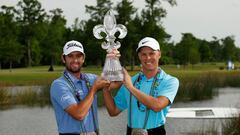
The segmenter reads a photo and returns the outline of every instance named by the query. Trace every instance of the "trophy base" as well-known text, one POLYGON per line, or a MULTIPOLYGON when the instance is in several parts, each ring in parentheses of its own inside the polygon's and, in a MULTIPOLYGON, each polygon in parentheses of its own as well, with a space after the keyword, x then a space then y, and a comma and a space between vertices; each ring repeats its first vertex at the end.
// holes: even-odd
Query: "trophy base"
POLYGON ((103 78, 110 81, 123 81, 123 77, 122 70, 118 71, 114 71, 114 72, 109 71, 103 72, 103 78))
POLYGON ((103 69, 103 73, 102 75, 104 79, 111 81, 123 81, 123 75, 122 68, 120 64, 120 62, 118 58, 106 57, 105 64, 103 69))

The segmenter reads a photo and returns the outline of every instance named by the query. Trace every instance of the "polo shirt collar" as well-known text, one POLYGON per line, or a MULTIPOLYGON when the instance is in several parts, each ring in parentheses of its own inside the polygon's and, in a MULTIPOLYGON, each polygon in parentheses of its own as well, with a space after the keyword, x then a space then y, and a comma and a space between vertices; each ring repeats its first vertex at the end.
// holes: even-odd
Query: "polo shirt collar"
POLYGON ((79 79, 78 79, 67 70, 65 70, 67 74, 73 82, 74 83, 76 83, 80 81, 79 79))
MULTIPOLYGON (((149 79, 142 73, 144 72, 140 72, 140 76, 141 74, 140 78, 141 77, 143 81, 153 81, 154 77, 153 77, 149 79)), ((160 76, 156 79, 161 80, 165 77, 166 73, 160 68, 159 67, 160 71, 160 76)))

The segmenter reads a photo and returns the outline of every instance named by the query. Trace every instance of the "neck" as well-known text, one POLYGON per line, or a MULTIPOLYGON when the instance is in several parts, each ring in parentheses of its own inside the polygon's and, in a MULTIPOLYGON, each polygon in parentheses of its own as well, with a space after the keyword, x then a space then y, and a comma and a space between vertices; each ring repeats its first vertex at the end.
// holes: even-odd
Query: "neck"
POLYGON ((74 76, 78 79, 80 79, 80 74, 82 73, 79 72, 77 73, 73 73, 74 76))
POLYGON ((143 70, 144 75, 149 79, 153 77, 157 74, 158 70, 158 67, 157 69, 151 70, 143 70))
POLYGON ((80 71, 78 72, 72 72, 68 70, 67 71, 78 79, 80 79, 80 76, 81 72, 80 71))

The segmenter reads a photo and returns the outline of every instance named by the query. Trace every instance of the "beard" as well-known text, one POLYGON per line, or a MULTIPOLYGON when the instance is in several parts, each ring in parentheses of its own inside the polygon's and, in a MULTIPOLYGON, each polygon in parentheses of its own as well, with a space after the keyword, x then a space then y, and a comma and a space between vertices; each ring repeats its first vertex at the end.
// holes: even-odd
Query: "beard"
POLYGON ((66 65, 66 69, 70 72, 75 73, 79 73, 81 70, 81 66, 77 67, 79 68, 74 68, 67 66, 66 65))

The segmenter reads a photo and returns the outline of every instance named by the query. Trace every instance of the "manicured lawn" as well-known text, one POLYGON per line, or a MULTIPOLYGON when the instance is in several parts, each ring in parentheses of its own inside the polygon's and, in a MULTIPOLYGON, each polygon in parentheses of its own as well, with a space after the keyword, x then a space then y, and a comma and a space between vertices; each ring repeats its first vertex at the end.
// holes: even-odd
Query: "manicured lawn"
MULTIPOLYGON (((64 69, 64 66, 54 66, 54 71, 52 72, 48 72, 49 66, 36 66, 38 67, 26 68, 22 68, 12 69, 12 71, 5 69, 0 70, 0 87, 2 86, 17 85, 41 85, 49 84, 55 79, 59 77, 62 73, 64 69)), ((185 66, 181 66, 178 69, 176 65, 164 65, 160 67, 168 73, 172 75, 180 78, 189 76, 196 77, 197 77, 206 73, 213 72, 226 73, 230 72, 225 69, 221 70, 218 68, 227 66, 223 63, 211 63, 207 64, 198 64, 193 66, 189 65, 184 67, 185 66)), ((95 74, 100 75, 102 71, 102 67, 89 66, 87 67, 82 68, 82 72, 90 73, 94 73, 95 74)), ((134 71, 129 71, 129 74, 132 75, 139 71, 140 67, 136 66, 134 71)), ((234 71, 229 71, 238 73, 239 69, 234 71)), ((235 67, 239 67, 240 64, 235 64, 235 67)), ((125 68, 130 69, 130 66, 125 68)))

